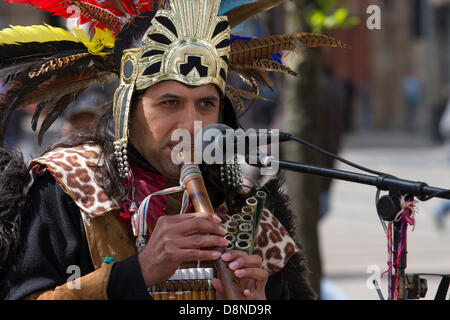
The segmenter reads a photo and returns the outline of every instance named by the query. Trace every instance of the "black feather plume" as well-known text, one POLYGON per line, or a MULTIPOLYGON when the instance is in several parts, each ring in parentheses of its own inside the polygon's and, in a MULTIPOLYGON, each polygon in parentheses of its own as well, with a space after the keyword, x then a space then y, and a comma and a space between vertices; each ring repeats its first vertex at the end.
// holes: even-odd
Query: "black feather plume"
MULTIPOLYGON (((79 59, 72 61, 68 56, 66 61, 60 66, 51 67, 42 69, 45 65, 41 65, 32 72, 23 72, 15 77, 7 92, 0 100, 0 141, 3 141, 4 135, 12 113, 17 109, 33 103, 39 103, 45 101, 49 101, 59 96, 79 91, 80 88, 75 86, 72 90, 72 82, 61 82, 58 80, 70 77, 72 81, 83 80, 83 77, 90 76, 100 73, 109 72, 113 73, 114 68, 112 63, 112 59, 104 59, 98 56, 88 55, 81 54, 79 59), (59 90, 54 90, 57 85, 59 90)), ((87 87, 82 87, 83 90, 87 87)))
POLYGON ((62 97, 49 109, 47 114, 41 125, 38 136, 38 144, 41 145, 43 138, 44 134, 57 118, 60 116, 70 103, 74 101, 81 92, 70 93, 62 97))
POLYGON ((33 132, 34 131, 36 131, 37 126, 39 118, 42 112, 46 105, 47 105, 48 102, 49 101, 39 102, 32 117, 31 124, 33 132))

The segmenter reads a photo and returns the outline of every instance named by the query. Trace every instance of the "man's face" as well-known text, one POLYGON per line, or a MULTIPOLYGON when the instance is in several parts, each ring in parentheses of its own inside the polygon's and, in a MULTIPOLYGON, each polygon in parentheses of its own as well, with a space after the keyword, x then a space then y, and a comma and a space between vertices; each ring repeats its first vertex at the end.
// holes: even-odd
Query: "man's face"
POLYGON ((180 141, 171 141, 171 133, 177 129, 186 129, 194 140, 194 121, 201 121, 203 126, 219 122, 220 97, 218 89, 212 84, 190 88, 176 81, 165 81, 152 86, 146 90, 145 94, 139 99, 130 127, 130 141, 144 158, 157 170, 163 175, 169 178, 178 178, 180 171, 180 167, 172 162, 171 153, 173 148, 180 141))

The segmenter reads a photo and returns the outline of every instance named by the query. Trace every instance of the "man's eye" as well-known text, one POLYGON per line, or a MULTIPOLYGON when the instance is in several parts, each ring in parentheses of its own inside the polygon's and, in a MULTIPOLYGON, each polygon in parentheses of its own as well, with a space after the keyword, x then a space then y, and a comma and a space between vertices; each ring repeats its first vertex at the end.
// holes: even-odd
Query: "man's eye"
POLYGON ((200 104, 201 107, 206 108, 214 108, 215 106, 215 104, 211 101, 210 101, 204 100, 206 101, 201 101, 200 104))
POLYGON ((178 105, 179 102, 176 100, 165 100, 167 101, 163 101, 162 104, 165 105, 173 106, 178 105))

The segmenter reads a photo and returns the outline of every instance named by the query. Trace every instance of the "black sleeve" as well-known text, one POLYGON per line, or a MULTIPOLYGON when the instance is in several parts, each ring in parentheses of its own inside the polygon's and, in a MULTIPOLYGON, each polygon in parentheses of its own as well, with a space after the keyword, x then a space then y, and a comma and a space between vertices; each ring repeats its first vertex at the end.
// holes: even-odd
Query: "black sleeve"
POLYGON ((290 294, 287 282, 283 278, 283 270, 275 273, 269 276, 265 289, 265 292, 267 300, 290 300, 290 294))
POLYGON ((48 172, 37 178, 29 191, 26 205, 21 218, 20 236, 17 254, 2 287, 1 297, 5 299, 21 299, 33 293, 50 289, 63 284, 79 270, 82 276, 95 270, 92 265, 79 209, 70 197, 64 193, 54 179, 48 172))
POLYGON ((112 269, 107 289, 107 295, 110 300, 151 300, 151 295, 148 293, 137 258, 137 253, 115 264, 112 269))
MULTIPOLYGON (((33 293, 54 288, 63 284, 69 280, 73 280, 74 270, 80 270, 80 277, 94 271, 80 211, 72 198, 65 193, 50 174, 47 173, 37 178, 29 192, 26 206, 22 216, 18 253, 9 272, 3 282, 0 294, 1 299, 21 299, 33 293)), ((113 266, 108 285, 107 294, 110 299, 147 299, 151 298, 146 289, 145 284, 137 259, 137 254, 117 263, 113 266)))

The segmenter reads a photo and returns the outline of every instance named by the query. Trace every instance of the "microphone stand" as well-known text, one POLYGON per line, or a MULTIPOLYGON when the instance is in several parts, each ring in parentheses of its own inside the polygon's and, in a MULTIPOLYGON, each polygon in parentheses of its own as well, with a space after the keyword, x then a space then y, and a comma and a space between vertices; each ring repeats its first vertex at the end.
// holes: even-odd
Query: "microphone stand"
MULTIPOLYGON (((249 165, 264 168, 269 168, 275 165, 279 168, 291 171, 316 175, 362 184, 374 186, 379 190, 389 191, 390 195, 385 199, 389 205, 386 208, 386 201, 379 207, 377 202, 377 208, 380 219, 387 221, 393 221, 395 216, 399 210, 398 198, 395 198, 398 194, 405 195, 410 201, 415 197, 423 201, 432 197, 438 197, 450 200, 450 194, 449 190, 429 186, 425 182, 411 181, 397 178, 391 175, 370 175, 335 169, 325 168, 288 161, 275 159, 270 156, 262 156, 256 157, 247 155, 245 157, 246 161, 249 165)), ((426 280, 422 279, 416 275, 408 276, 405 271, 406 269, 406 258, 407 252, 405 241, 403 250, 400 257, 399 264, 394 268, 399 280, 399 286, 398 299, 402 300, 410 298, 415 299, 425 296, 427 289, 426 280)), ((393 223, 394 242, 393 255, 395 257, 401 248, 399 248, 402 239, 406 241, 406 226, 401 219, 393 223)), ((448 276, 444 279, 448 289, 448 276)))
POLYGON ((429 186, 425 182, 411 181, 397 178, 391 175, 381 175, 377 176, 357 173, 342 170, 318 167, 311 165, 307 165, 294 162, 275 159, 269 156, 259 157, 256 158, 246 155, 246 162, 252 166, 269 168, 273 164, 282 169, 332 178, 352 182, 368 185, 375 186, 380 190, 397 192, 401 192, 401 194, 408 194, 412 195, 420 200, 426 199, 426 197, 436 194, 436 197, 442 198, 450 200, 450 192, 445 192, 448 190, 429 186))

